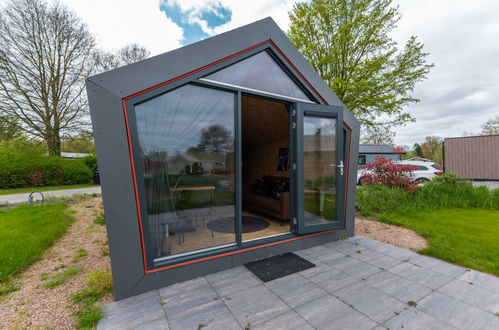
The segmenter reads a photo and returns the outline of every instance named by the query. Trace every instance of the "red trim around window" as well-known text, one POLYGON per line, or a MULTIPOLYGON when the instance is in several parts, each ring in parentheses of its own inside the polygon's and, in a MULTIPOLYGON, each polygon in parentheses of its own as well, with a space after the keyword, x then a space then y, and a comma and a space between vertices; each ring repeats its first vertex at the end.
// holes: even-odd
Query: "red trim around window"
MULTIPOLYGON (((230 252, 194 260, 174 265, 151 270, 147 270, 147 262, 140 205, 138 192, 136 172, 133 157, 133 149, 130 134, 128 115, 126 105, 126 101, 132 98, 165 85, 183 78, 246 52, 269 42, 279 53, 293 69, 314 92, 320 98, 323 103, 327 105, 327 102, 308 81, 299 71, 277 46, 273 41, 269 39, 241 51, 209 64, 185 74, 156 85, 123 98, 122 103, 126 128, 131 168, 132 173, 137 211, 137 216, 139 224, 139 229, 141 237, 141 246, 143 258, 143 265, 145 274, 151 273, 213 259, 257 249, 275 245, 324 234, 333 232, 336 230, 331 230, 293 238, 281 241, 261 245, 245 249, 230 252)), ((346 217, 348 182, 348 176, 350 152, 351 129, 345 122, 344 125, 348 131, 348 148, 346 160, 346 186, 344 200, 344 212, 346 217)))

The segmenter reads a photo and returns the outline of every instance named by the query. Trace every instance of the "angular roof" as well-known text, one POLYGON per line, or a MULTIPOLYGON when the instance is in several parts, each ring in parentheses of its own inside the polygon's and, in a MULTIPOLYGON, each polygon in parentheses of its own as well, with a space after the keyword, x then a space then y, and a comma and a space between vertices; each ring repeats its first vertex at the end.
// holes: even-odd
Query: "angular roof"
POLYGON ((278 50, 296 72, 296 76, 305 81, 312 94, 326 104, 338 106, 344 105, 290 41, 285 34, 272 19, 269 17, 250 24, 150 58, 130 65, 89 77, 87 82, 96 84, 122 99, 127 99, 154 86, 160 85, 183 77, 187 74, 199 71, 223 59, 236 56, 246 50, 268 43, 278 50))
POLYGON ((393 146, 385 144, 360 144, 359 147, 359 154, 393 154, 393 146))

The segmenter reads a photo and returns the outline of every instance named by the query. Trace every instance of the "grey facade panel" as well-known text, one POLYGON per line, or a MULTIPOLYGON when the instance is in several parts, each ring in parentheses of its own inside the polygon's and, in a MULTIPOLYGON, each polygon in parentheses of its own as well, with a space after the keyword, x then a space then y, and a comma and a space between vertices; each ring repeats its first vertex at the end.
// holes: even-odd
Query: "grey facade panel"
POLYGON ((89 99, 102 191, 113 276, 116 297, 125 297, 127 292, 144 276, 144 271, 139 228, 137 217, 137 213, 127 138, 121 99, 110 93, 99 86, 87 81, 87 92, 89 99))

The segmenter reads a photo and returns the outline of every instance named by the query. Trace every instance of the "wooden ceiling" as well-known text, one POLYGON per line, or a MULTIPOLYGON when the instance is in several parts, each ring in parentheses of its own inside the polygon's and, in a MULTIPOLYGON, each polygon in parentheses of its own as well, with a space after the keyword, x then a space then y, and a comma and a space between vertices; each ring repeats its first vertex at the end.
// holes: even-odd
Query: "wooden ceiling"
POLYGON ((242 136, 244 145, 250 145, 254 146, 267 143, 267 142, 288 140, 289 130, 288 132, 289 123, 287 107, 284 103, 277 102, 264 99, 246 96, 242 96, 242 136))

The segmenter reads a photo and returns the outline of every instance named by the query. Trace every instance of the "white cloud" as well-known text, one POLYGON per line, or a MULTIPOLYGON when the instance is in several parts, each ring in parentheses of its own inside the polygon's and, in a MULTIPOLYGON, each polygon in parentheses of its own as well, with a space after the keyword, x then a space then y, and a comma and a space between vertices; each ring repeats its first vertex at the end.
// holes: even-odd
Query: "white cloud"
POLYGON ((427 80, 418 84, 414 95, 422 101, 407 108, 417 121, 397 130, 396 143, 409 145, 424 140, 424 136, 435 135, 443 137, 460 136, 464 131, 479 132, 482 124, 488 119, 499 113, 499 35, 499 2, 492 0, 469 1, 463 0, 422 0, 418 1, 398 0, 403 17, 394 35, 397 41, 404 42, 411 35, 417 35, 419 40, 425 44, 425 50, 430 53, 429 61, 435 64, 427 80))
POLYGON ((159 0, 143 0, 139 1, 129 0, 112 1, 108 0, 86 0, 82 1, 68 0, 59 1, 77 13, 88 26, 90 31, 96 38, 100 48, 108 50, 114 50, 130 43, 138 43, 145 46, 150 50, 152 55, 156 55, 180 47, 182 38, 182 30, 170 20, 159 10, 159 0))

